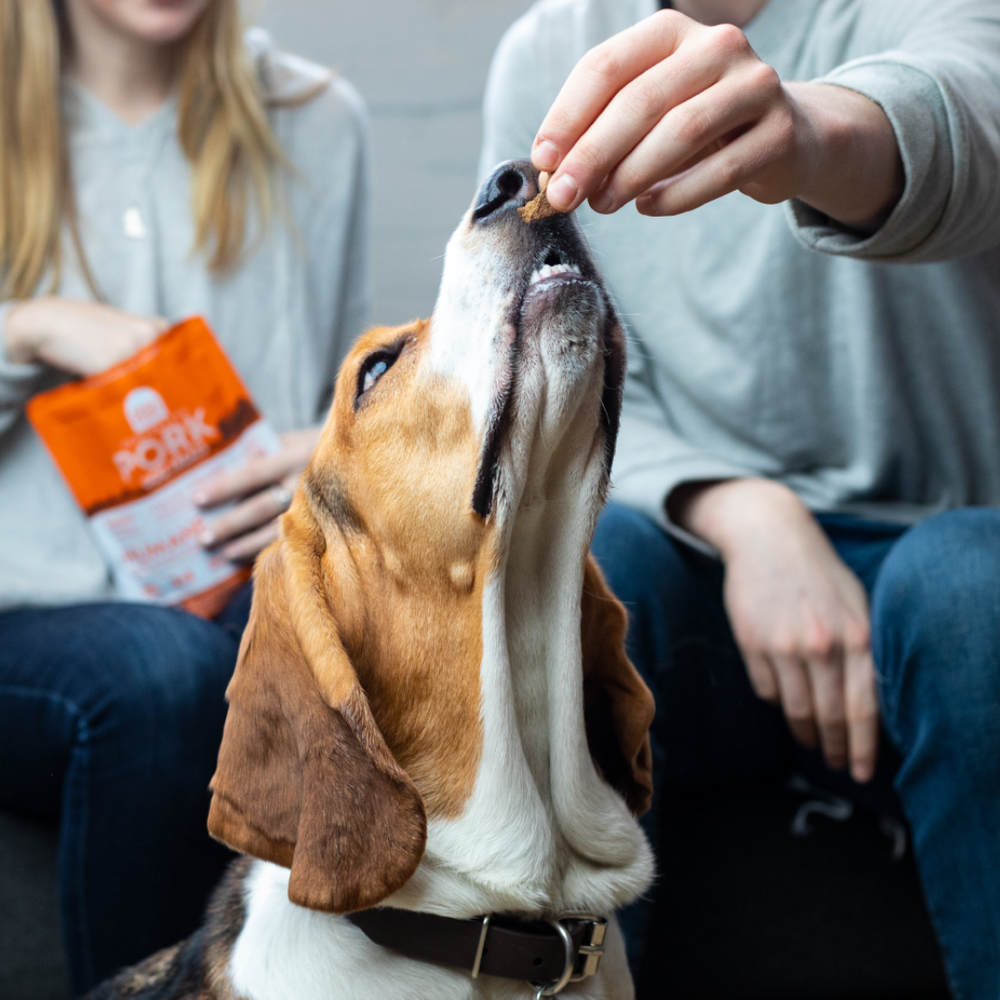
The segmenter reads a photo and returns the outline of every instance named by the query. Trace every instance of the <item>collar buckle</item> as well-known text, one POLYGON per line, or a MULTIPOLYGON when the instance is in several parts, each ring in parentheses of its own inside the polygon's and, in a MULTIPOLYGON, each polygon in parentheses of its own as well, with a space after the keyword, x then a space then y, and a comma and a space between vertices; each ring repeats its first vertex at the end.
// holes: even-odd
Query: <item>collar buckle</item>
POLYGON ((604 945, 607 929, 607 919, 596 915, 587 914, 583 915, 573 915, 561 919, 579 920, 589 924, 585 934, 584 940, 577 952, 577 958, 570 981, 575 982, 592 976, 596 974, 604 954, 604 945))
POLYGON ((574 914, 565 915, 556 920, 549 921, 563 941, 566 958, 562 975, 550 984, 537 986, 535 1000, 559 994, 570 982, 576 982, 597 974, 604 951, 604 944, 607 928, 607 919, 591 914, 574 914), (577 950, 567 923, 574 925, 582 923, 589 926, 585 928, 583 941, 577 950))

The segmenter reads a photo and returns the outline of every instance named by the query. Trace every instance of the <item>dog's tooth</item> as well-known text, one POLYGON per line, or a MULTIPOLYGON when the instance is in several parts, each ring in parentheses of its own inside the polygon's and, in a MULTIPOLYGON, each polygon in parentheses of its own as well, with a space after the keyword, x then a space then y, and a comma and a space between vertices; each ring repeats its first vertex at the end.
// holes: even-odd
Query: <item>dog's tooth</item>
POLYGON ((541 275, 540 270, 536 268, 532 273, 528 284, 533 284, 537 282, 541 279, 541 275))

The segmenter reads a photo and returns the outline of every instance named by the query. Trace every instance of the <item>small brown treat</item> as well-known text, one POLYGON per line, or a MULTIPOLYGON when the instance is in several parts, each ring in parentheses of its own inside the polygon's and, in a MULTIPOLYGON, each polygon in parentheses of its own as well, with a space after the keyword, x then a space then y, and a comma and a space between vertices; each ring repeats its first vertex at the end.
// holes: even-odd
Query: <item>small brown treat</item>
POLYGON ((518 214, 524 222, 529 223, 549 217, 559 212, 550 204, 544 191, 536 196, 533 200, 522 207, 518 209, 518 214))

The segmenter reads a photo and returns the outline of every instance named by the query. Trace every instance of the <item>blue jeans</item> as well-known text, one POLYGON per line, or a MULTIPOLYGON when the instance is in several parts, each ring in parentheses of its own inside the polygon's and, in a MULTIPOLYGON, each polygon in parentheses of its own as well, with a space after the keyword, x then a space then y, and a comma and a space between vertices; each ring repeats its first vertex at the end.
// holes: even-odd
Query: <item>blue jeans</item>
POLYGON ((59 820, 59 886, 65 946, 73 991, 80 994, 119 968, 187 936, 198 924, 209 893, 231 855, 207 836, 208 782, 213 772, 226 712, 224 692, 234 667, 240 638, 249 610, 250 584, 245 585, 213 623, 177 610, 131 603, 104 603, 55 608, 15 609, 0 616, 0 809, 59 820))
MULTIPOLYGON (((818 518, 836 550, 867 588, 871 603, 873 652, 878 672, 882 722, 894 746, 883 749, 876 777, 870 786, 852 785, 851 797, 878 799, 881 784, 892 779, 912 828, 916 858, 955 996, 961 1000, 996 1000, 1000 995, 1000 510, 966 509, 939 514, 910 529, 833 515, 818 518)), ((610 584, 629 609, 628 652, 654 692, 658 704, 652 735, 657 793, 646 825, 655 849, 658 802, 670 785, 718 785, 777 777, 803 760, 778 709, 759 700, 752 691, 723 609, 721 565, 685 547, 642 514, 611 504, 600 516, 592 549, 610 584)), ((625 927, 643 916, 626 911, 625 927)), ((854 783, 839 774, 841 787, 854 783)))

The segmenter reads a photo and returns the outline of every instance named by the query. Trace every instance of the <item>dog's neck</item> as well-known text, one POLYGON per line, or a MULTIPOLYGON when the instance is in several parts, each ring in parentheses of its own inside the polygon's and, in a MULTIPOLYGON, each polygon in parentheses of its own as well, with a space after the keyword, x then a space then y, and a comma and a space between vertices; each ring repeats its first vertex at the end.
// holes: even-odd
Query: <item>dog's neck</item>
POLYGON ((581 641, 581 600, 584 559, 604 490, 603 459, 597 448, 579 457, 584 468, 566 468, 557 477, 524 474, 510 522, 498 524, 502 556, 483 593, 483 658, 481 667, 483 752, 472 796, 459 818, 430 821, 426 856, 413 879, 386 904, 465 917, 491 911, 543 915, 585 910, 608 912, 643 891, 653 870, 648 844, 621 798, 598 776, 589 752, 584 724, 581 641))

